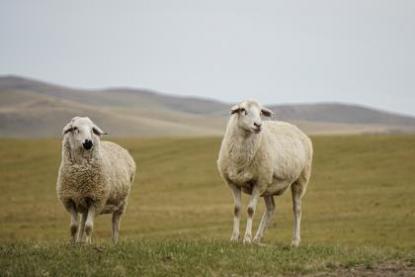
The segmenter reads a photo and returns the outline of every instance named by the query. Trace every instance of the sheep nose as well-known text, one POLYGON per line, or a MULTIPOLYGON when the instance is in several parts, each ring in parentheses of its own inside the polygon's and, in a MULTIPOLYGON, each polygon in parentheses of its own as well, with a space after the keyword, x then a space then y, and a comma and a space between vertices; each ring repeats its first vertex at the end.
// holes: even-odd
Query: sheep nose
POLYGON ((261 123, 254 122, 254 126, 258 128, 258 129, 261 128, 262 123, 261 125, 261 123))
POLYGON ((86 150, 90 150, 92 148, 93 144, 91 140, 86 139, 83 144, 83 146, 86 150))

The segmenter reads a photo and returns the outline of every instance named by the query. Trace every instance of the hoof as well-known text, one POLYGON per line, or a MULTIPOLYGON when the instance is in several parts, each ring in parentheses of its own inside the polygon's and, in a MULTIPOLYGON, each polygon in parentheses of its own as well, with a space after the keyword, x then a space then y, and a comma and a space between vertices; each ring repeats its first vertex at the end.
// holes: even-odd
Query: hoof
POLYGON ((85 239, 84 238, 80 238, 79 235, 76 239, 76 243, 81 244, 85 242, 85 239))
POLYGON ((259 245, 260 243, 261 245, 261 238, 257 237, 255 237, 252 242, 259 245))
POLYGON ((233 234, 230 239, 231 242, 238 242, 239 240, 239 234, 233 234))
POLYGON ((118 243, 119 239, 120 238, 113 238, 112 241, 114 245, 118 243))
POLYGON ((85 243, 87 244, 91 244, 92 242, 91 236, 87 236, 89 237, 86 237, 85 243))
POLYGON ((300 240, 293 240, 291 243, 291 247, 294 248, 295 248, 299 247, 300 243, 300 240))
POLYGON ((243 244, 251 244, 252 243, 252 239, 250 235, 245 235, 244 239, 243 240, 243 244))

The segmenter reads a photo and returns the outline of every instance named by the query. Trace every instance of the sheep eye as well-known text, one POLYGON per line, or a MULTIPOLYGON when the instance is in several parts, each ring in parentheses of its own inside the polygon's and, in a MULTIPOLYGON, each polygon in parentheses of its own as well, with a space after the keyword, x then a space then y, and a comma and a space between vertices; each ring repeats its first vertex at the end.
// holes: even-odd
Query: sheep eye
POLYGON ((240 109, 241 113, 244 113, 242 114, 247 115, 247 113, 246 109, 242 108, 240 109))
POLYGON ((77 127, 73 127, 72 130, 72 132, 77 132, 78 130, 78 128, 77 127))

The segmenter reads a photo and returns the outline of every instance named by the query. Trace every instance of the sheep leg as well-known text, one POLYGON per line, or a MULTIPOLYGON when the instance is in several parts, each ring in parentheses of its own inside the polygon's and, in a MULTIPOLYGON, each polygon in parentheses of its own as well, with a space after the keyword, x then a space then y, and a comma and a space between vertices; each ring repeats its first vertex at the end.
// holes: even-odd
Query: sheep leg
POLYGON ((264 213, 254 239, 254 242, 259 243, 263 237, 265 231, 271 222, 272 216, 274 212, 275 208, 275 204, 273 196, 264 196, 264 200, 266 207, 266 211, 264 211, 264 213))
POLYGON ((91 204, 88 210, 87 217, 86 221, 85 226, 86 242, 90 244, 93 230, 94 219, 95 215, 95 207, 92 205, 91 204))
POLYGON ((116 244, 118 242, 119 236, 120 224, 120 220, 123 212, 118 210, 114 212, 112 216, 112 239, 114 244, 116 244))
POLYGON ((78 228, 78 215, 76 210, 75 205, 72 201, 67 201, 64 206, 70 214, 70 229, 71 241, 74 242, 75 242, 75 238, 78 228))
POLYGON ((300 232, 301 225, 302 209, 302 203, 303 187, 300 183, 296 182, 297 183, 292 184, 291 188, 292 192, 293 210, 294 219, 293 222, 293 237, 292 241, 291 246, 296 247, 298 247, 300 243, 301 239, 300 232))
POLYGON ((240 230, 241 207, 241 188, 238 187, 232 184, 229 184, 232 190, 234 201, 234 211, 233 226, 233 230, 232 235, 230 240, 233 242, 237 242, 239 240, 240 230))
POLYGON ((84 237, 85 231, 84 233, 87 216, 87 213, 82 213, 81 216, 80 224, 80 228, 78 233, 77 240, 75 241, 79 242, 83 242, 84 241, 84 237))
POLYGON ((75 237, 77 232, 78 226, 78 218, 77 213, 75 209, 71 209, 71 221, 70 225, 71 241, 74 242, 75 242, 75 237))
POLYGON ((252 194, 250 196, 249 202, 247 210, 248 215, 245 233, 243 241, 244 245, 246 243, 251 243, 252 239, 252 231, 253 217, 255 213, 257 203, 260 195, 258 190, 256 186, 254 186, 252 190, 252 194))

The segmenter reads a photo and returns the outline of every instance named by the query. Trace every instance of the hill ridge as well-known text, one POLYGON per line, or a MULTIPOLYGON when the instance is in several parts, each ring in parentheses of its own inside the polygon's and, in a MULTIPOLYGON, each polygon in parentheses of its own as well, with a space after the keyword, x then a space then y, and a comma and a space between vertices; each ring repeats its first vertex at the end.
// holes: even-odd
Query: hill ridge
MULTIPOLYGON (((79 114, 88 114, 92 118, 114 130, 117 136, 170 136, 221 135, 224 129, 231 104, 214 99, 202 98, 195 96, 183 96, 168 94, 149 89, 125 87, 114 87, 99 89, 80 89, 63 86, 16 75, 5 75, 0 77, 0 136, 12 137, 41 136, 56 136, 58 130, 72 117, 79 114), (136 125, 145 124, 145 128, 136 125)), ((297 124, 307 132, 312 133, 366 133, 415 132, 415 118, 410 116, 350 103, 332 102, 321 102, 319 103, 309 103, 268 105, 276 114, 275 119, 288 121, 297 124)))

